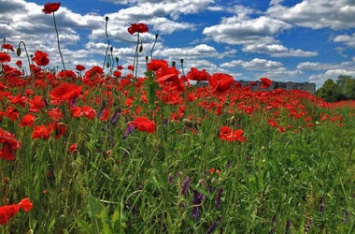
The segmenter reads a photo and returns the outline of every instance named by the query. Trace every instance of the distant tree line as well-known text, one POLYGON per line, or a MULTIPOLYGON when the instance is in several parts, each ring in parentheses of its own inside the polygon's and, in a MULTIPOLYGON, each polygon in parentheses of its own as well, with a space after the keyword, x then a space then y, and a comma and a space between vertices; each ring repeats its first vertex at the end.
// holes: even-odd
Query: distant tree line
POLYGON ((327 79, 321 88, 316 91, 317 96, 322 98, 326 101, 330 102, 334 102, 344 100, 355 100, 355 78, 352 77, 347 75, 340 75, 336 81, 332 79, 327 79))

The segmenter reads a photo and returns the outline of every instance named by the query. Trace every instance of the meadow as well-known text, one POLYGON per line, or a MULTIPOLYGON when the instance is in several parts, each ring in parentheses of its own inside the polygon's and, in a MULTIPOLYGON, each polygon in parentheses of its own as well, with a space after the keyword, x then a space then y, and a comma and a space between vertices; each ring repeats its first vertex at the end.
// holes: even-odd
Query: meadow
MULTIPOLYGON (((0 59, 2 70, 0 77, 1 108, 0 113, 0 187, 0 233, 350 233, 355 231, 355 102, 328 103, 310 93, 299 90, 268 89, 272 82, 269 78, 262 77, 260 90, 252 91, 253 82, 243 87, 228 74, 220 73, 210 74, 206 71, 190 68, 185 72, 164 60, 147 59, 145 76, 141 77, 134 75, 138 65, 139 43, 137 43, 137 59, 129 68, 131 72, 124 74, 118 61, 104 57, 108 66, 94 66, 87 69, 81 65, 76 66, 77 70, 52 71, 47 69, 49 62, 48 54, 39 50, 29 60, 30 74, 23 74, 22 63, 13 68, 7 63, 16 57, 9 44, 3 44, 0 59)), ((147 30, 139 24, 127 31, 139 34, 147 30)), ((22 53, 20 45, 17 54, 22 53)))

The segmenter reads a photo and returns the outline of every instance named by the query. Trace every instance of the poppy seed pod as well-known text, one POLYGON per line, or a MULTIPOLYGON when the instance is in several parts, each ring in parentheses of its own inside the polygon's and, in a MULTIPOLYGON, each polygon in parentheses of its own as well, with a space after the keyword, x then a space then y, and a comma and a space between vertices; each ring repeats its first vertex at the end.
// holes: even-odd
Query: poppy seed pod
POLYGON ((141 40, 141 44, 139 48, 139 52, 140 54, 143 50, 143 47, 142 42, 141 40))
POLYGON ((21 48, 19 47, 18 47, 16 52, 18 57, 19 55, 20 57, 22 50, 21 52, 21 48))

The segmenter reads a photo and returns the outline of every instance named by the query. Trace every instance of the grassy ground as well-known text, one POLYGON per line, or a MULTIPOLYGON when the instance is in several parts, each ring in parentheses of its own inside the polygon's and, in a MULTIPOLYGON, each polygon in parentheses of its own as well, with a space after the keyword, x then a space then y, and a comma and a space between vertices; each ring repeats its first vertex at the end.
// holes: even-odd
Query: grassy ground
POLYGON ((121 81, 108 80, 100 85, 90 86, 79 79, 75 80, 46 81, 46 88, 32 86, 33 82, 24 86, 13 86, 3 77, 2 83, 8 87, 2 90, 2 108, 1 129, 12 133, 22 146, 15 151, 16 161, 0 160, 0 171, 2 191, 0 195, 2 205, 16 203, 25 197, 29 197, 34 207, 29 213, 20 212, 9 221, 7 225, 0 226, 0 233, 25 233, 31 230, 37 233, 217 233, 353 233, 355 220, 355 126, 354 109, 348 106, 331 107, 309 94, 298 91, 251 92, 248 88, 234 88, 222 93, 212 92, 209 87, 190 87, 182 91, 169 91, 164 99, 162 89, 148 80, 135 80, 128 84, 121 81), (71 83, 83 87, 81 94, 73 100, 55 104, 49 92, 62 83, 71 83), (136 116, 145 116, 155 124, 154 132, 140 131, 138 124, 132 130, 132 123, 136 116), (46 140, 43 128, 39 138, 34 137, 35 128, 40 125, 49 126, 55 123, 65 127, 63 133, 57 125, 46 140), (86 105, 95 109, 94 119, 88 119, 84 114, 75 118, 74 107, 82 107, 86 105), (28 127, 19 126, 24 114, 32 113, 35 117, 34 123, 28 127), (41 97, 39 112, 30 112, 35 95, 41 97), (14 107, 19 117, 11 119, 9 106, 14 107), (48 112, 54 110, 62 114, 57 117, 50 117, 48 112), (232 128, 224 136, 221 132, 222 126, 232 128), (72 153, 69 149, 74 143, 78 144, 72 153), (148 101, 144 101, 143 95, 147 96, 148 101), (162 92, 157 98, 156 91, 162 92))

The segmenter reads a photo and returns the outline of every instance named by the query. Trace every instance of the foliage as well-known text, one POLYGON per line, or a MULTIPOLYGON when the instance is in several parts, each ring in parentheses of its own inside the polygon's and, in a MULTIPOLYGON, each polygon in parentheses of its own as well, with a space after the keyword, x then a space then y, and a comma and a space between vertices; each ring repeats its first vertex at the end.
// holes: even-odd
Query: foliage
POLYGON ((329 102, 334 102, 344 100, 355 100, 355 79, 350 76, 340 75, 337 80, 336 83, 334 80, 330 79, 326 80, 321 88, 317 90, 316 96, 320 97, 329 102))

